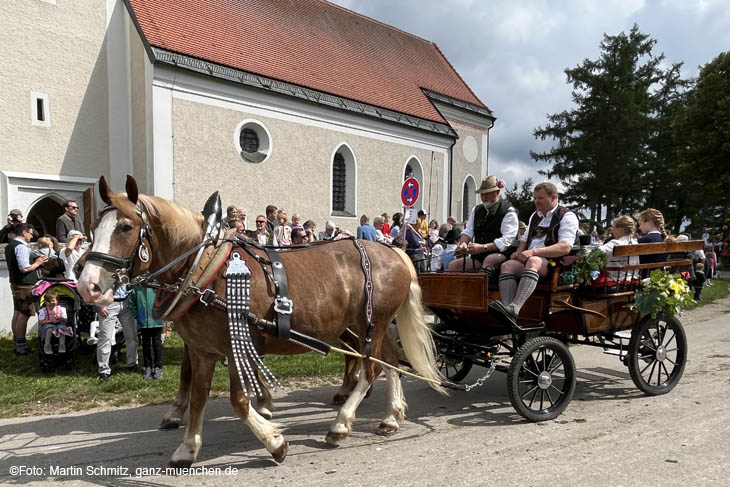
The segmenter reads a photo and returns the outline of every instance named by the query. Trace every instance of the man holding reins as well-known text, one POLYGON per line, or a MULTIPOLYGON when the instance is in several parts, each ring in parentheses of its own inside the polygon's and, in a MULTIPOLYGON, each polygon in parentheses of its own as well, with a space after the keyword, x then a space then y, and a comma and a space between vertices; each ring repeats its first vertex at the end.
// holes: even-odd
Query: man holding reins
POLYGON ((493 174, 482 180, 480 188, 476 192, 480 197, 482 203, 476 206, 472 211, 465 229, 461 234, 457 248, 457 252, 468 252, 467 256, 452 261, 449 265, 449 271, 455 272, 462 271, 472 272, 483 269, 491 276, 494 270, 510 256, 505 254, 516 238, 519 226, 519 219, 516 211, 509 202, 500 197, 501 190, 505 185, 504 180, 498 180, 493 174))
POLYGON ((521 238, 517 249, 506 262, 502 263, 499 284, 501 300, 490 303, 490 308, 495 310, 511 323, 516 325, 520 310, 537 286, 539 277, 547 275, 549 263, 548 259, 555 259, 568 255, 574 245, 579 224, 577 216, 558 204, 558 193, 555 184, 545 182, 534 186, 534 202, 537 210, 530 217, 527 230, 521 238))

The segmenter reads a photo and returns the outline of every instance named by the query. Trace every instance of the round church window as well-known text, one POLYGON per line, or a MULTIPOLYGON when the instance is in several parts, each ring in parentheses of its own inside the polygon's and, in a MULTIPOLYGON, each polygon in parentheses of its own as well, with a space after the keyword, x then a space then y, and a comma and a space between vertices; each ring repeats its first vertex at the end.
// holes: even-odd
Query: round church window
POLYGON ((253 163, 259 163, 265 161, 271 153, 271 137, 269 131, 261 122, 254 120, 246 120, 238 124, 234 133, 234 144, 238 153, 245 161, 253 163))

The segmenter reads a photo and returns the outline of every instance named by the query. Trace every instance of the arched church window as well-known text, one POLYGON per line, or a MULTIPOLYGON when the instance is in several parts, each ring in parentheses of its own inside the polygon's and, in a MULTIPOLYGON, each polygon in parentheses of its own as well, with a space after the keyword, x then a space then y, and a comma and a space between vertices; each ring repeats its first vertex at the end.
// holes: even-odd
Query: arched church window
POLYGON ((335 151, 333 155, 331 169, 331 212, 332 216, 354 217, 356 215, 357 169, 355 157, 350 147, 346 143, 342 143, 335 151))

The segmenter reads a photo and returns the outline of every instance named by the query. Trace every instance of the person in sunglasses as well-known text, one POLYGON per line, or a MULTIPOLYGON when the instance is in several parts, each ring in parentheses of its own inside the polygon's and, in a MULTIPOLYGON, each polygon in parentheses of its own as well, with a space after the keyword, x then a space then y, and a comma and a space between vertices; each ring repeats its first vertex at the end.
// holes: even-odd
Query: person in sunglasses
POLYGON ((254 241, 261 245, 265 245, 269 244, 271 238, 271 245, 278 245, 275 236, 271 235, 270 231, 268 230, 266 217, 263 215, 258 215, 255 220, 256 229, 249 233, 249 238, 254 241))
POLYGON ((74 230, 83 234, 83 226, 81 218, 79 216, 79 207, 76 201, 72 200, 67 200, 64 204, 64 209, 65 213, 59 217, 56 222, 56 237, 59 242, 64 243, 68 243, 68 235, 70 231, 74 230))
POLYGON ((292 245, 302 245, 308 243, 308 238, 306 230, 301 226, 297 226, 292 229, 291 237, 291 241, 292 245))

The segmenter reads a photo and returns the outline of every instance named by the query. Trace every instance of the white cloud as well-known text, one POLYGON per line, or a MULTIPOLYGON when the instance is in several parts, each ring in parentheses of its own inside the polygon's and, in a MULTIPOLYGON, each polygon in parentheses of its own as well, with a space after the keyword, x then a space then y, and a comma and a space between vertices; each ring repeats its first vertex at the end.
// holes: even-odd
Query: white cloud
POLYGON ((339 4, 411 33, 436 42, 478 97, 495 112, 498 120, 490 136, 490 171, 498 172, 511 185, 528 177, 539 182, 545 178, 537 173, 540 168, 529 156, 529 150, 546 151, 553 141, 536 141, 532 134, 535 127, 546 125, 546 115, 572 108, 571 87, 566 84, 564 70, 578 65, 585 59, 596 59, 599 55, 599 46, 604 34, 613 35, 629 31, 635 22, 642 31, 658 41, 653 53, 666 55, 666 65, 684 60, 683 73, 685 77, 698 75, 697 66, 704 65, 730 46, 730 11, 725 0, 667 0, 661 1, 613 0, 515 1, 437 0, 334 0, 339 4))
POLYGON ((496 9, 494 13, 499 18, 496 28, 499 37, 508 42, 527 44, 533 42, 536 37, 545 38, 561 23, 561 15, 555 15, 552 9, 544 8, 544 3, 528 5, 520 5, 516 2, 512 5, 496 9))

